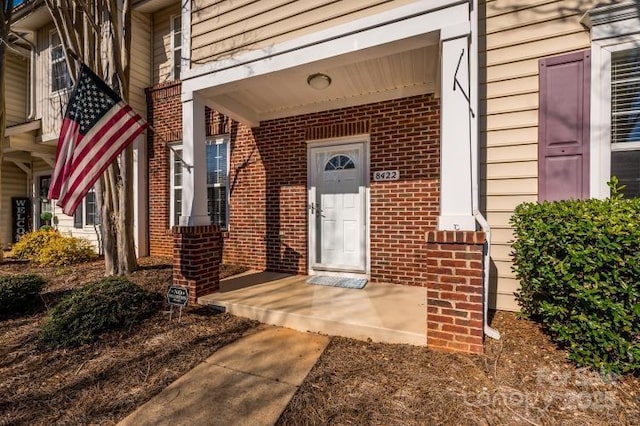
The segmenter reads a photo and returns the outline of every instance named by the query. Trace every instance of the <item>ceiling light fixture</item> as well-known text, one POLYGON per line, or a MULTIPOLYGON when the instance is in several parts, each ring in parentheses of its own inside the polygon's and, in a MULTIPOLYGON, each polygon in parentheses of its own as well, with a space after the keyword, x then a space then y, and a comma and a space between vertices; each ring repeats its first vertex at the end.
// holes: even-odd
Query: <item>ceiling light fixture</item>
POLYGON ((328 75, 320 73, 314 73, 316 74, 308 75, 307 82, 309 86, 317 90, 322 90, 328 88, 331 84, 332 80, 328 75))

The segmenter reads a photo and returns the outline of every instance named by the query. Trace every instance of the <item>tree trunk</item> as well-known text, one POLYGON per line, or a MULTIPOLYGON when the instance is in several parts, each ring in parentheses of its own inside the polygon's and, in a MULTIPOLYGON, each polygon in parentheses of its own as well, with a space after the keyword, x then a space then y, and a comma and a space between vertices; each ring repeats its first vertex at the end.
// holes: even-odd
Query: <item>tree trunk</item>
MULTIPOLYGON (((74 77, 77 77, 78 64, 71 60, 70 56, 75 57, 88 65, 127 102, 129 97, 129 73, 131 38, 131 0, 45 0, 63 44, 74 77)), ((137 268, 134 243, 133 162, 133 149, 129 145, 107 169, 96 188, 102 226, 102 241, 105 260, 105 275, 128 274, 137 268)))
MULTIPOLYGON (((3 156, 3 150, 5 143, 6 115, 5 86, 5 55, 6 49, 4 43, 0 43, 0 212, 4 212, 4 208, 2 204, 3 195, 2 186, 3 156)), ((0 231, 0 262, 2 262, 4 257, 3 248, 4 248, 3 237, 2 233, 0 231)), ((5 39, 6 32, 4 31, 0 31, 5 33, 5 34, 0 34, 0 38, 5 39)))

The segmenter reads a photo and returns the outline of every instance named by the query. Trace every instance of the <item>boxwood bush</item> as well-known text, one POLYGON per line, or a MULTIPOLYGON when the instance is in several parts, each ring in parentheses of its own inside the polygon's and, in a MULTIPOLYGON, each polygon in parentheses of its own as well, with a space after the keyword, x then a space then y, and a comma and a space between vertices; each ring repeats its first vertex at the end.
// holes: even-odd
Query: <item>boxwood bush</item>
POLYGON ((0 276, 0 314, 12 314, 22 312, 39 303, 39 295, 46 283, 44 279, 38 275, 28 274, 19 274, 21 275, 0 276))
POLYGON ((74 291, 53 308, 41 329, 39 340, 44 347, 55 348, 75 347, 95 341, 100 334, 108 331, 130 327, 152 314, 158 308, 157 295, 150 293, 123 277, 108 277, 92 283, 74 291))
POLYGON ((515 294, 524 314, 539 321, 555 341, 568 350, 568 357, 581 366, 589 366, 607 372, 628 373, 640 371, 640 199, 623 200, 617 195, 611 199, 531 203, 518 205, 511 220, 515 235, 513 246, 514 270, 522 288, 515 294))

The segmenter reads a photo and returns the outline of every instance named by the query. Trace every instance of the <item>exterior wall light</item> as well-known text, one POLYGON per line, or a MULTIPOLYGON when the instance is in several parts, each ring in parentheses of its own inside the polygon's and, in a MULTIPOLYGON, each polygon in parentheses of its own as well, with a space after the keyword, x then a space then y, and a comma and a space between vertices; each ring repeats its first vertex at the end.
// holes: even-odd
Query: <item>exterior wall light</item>
POLYGON ((328 75, 320 73, 314 73, 316 74, 308 75, 307 82, 309 86, 317 90, 322 90, 328 88, 331 84, 332 80, 328 75))

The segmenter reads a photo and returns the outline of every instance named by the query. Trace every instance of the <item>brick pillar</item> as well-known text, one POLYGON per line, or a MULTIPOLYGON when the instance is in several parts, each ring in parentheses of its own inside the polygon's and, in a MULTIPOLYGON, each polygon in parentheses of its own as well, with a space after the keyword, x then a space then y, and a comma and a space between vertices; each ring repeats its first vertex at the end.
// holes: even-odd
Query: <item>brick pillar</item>
POLYGON ((483 302, 483 250, 486 239, 484 232, 464 231, 428 231, 427 236, 427 346, 432 348, 471 353, 483 353, 483 319, 484 315, 483 302))
POLYGON ((189 288, 190 303, 196 303, 198 298, 219 290, 219 277, 222 252, 222 239, 219 227, 215 225, 205 226, 176 226, 172 228, 173 234, 173 283, 189 288))

